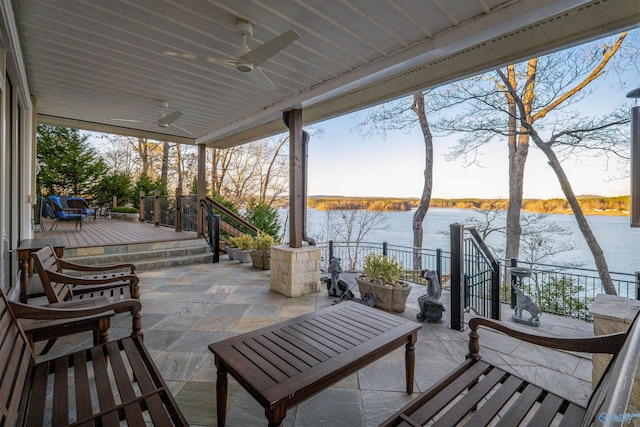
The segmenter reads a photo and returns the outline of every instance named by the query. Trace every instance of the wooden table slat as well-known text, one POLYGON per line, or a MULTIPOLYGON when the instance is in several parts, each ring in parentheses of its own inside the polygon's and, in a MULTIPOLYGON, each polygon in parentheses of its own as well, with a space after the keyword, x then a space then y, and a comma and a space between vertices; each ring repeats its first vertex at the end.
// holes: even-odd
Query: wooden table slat
POLYGON ((257 367, 276 382, 283 381, 290 377, 284 373, 270 362, 252 349, 245 343, 238 343, 233 346, 245 359, 257 367))
POLYGON ((358 304, 347 311, 346 309, 343 314, 359 315, 364 323, 386 325, 386 329, 394 327, 406 322, 406 319, 379 309, 373 309, 376 310, 375 316, 372 317, 367 309, 372 309, 362 304, 358 304))
POLYGON ((367 338, 371 338, 381 332, 367 325, 359 323, 355 324, 352 320, 350 323, 345 316, 338 316, 334 313, 329 313, 322 317, 328 319, 332 322, 338 327, 342 330, 348 330, 356 332, 358 334, 367 338))
POLYGON ((246 345, 269 362, 272 365, 289 377, 294 376, 301 371, 292 365, 291 360, 296 360, 298 359, 280 351, 281 349, 276 345, 266 340, 266 342, 259 339, 265 337, 258 337, 246 341, 246 345))
POLYGON ((347 349, 357 345, 366 340, 361 338, 359 339, 348 334, 345 334, 334 326, 331 322, 327 322, 327 320, 319 318, 320 319, 311 319, 305 322, 300 326, 308 328, 313 331, 317 331, 318 334, 347 349))
POLYGON ((586 409, 578 406, 574 404, 570 404, 565 412, 563 417, 557 427, 566 427, 578 425, 583 418, 586 411, 586 409))
MULTIPOLYGON (((314 359, 321 362, 329 359, 330 355, 311 345, 310 340, 305 336, 303 340, 291 334, 284 329, 280 331, 273 331, 264 335, 269 336, 268 334, 272 334, 309 355, 314 359)), ((328 349, 332 355, 337 354, 337 353, 328 349)), ((318 363, 309 363, 310 367, 318 363)))
MULTIPOLYGON (((120 396, 123 403, 129 402, 136 399, 136 394, 133 388, 132 383, 128 375, 125 363, 117 343, 111 342, 106 345, 110 361, 120 396)), ((137 404, 133 405, 128 405, 124 407, 125 416, 129 426, 144 426, 145 423, 140 406, 137 404)))
POLYGON ((308 320, 307 323, 312 324, 354 345, 357 345, 369 339, 373 338, 376 334, 364 334, 358 331, 356 325, 350 325, 340 328, 338 323, 329 318, 323 317, 318 317, 320 318, 308 320))
POLYGON ((332 348, 325 345, 314 338, 291 327, 292 326, 288 326, 283 328, 282 332, 285 333, 291 337, 303 342, 319 351, 325 355, 325 360, 340 353, 332 348))
POLYGON ((312 339, 321 344, 335 351, 339 354, 348 349, 353 347, 354 345, 320 329, 306 322, 299 324, 290 326, 289 328, 312 339))
POLYGON ((319 363, 320 361, 314 358, 301 349, 286 341, 271 332, 265 336, 257 337, 254 339, 265 346, 271 343, 273 352, 284 358, 288 358, 287 361, 299 371, 306 369, 319 363))

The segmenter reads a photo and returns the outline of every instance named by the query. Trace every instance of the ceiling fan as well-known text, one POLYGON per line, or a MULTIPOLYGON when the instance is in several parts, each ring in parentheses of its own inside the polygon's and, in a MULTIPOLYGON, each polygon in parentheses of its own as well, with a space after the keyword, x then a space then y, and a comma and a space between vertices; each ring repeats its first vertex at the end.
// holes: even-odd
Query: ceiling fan
POLYGON ((161 100, 158 104, 160 111, 158 117, 156 121, 151 121, 128 119, 120 119, 116 118, 111 120, 118 121, 137 123, 144 123, 155 124, 160 127, 165 128, 173 127, 178 129, 190 135, 192 133, 173 123, 184 114, 178 110, 168 113, 164 110, 168 108, 168 101, 161 100))
POLYGON ((292 43, 300 37, 298 33, 293 30, 288 31, 261 45, 253 49, 249 48, 247 44, 247 38, 251 38, 253 34, 252 24, 239 18, 236 23, 236 30, 242 37, 242 44, 236 49, 236 59, 229 59, 196 55, 195 54, 174 52, 165 52, 167 55, 189 59, 203 59, 209 62, 233 66, 239 71, 244 73, 261 87, 267 90, 275 90, 276 86, 273 83, 259 67, 259 65, 266 61, 292 43))

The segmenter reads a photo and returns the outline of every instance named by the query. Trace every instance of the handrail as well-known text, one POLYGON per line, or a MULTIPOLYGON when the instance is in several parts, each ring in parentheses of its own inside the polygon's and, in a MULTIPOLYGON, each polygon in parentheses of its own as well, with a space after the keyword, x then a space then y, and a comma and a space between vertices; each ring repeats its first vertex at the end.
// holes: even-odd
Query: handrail
POLYGON ((231 218, 235 221, 240 224, 251 232, 257 236, 259 229, 252 224, 234 212, 229 209, 225 206, 211 198, 207 196, 203 201, 203 206, 205 201, 212 205, 214 209, 227 216, 231 218))
POLYGON ((475 228, 476 227, 468 227, 464 230, 468 230, 472 236, 474 240, 473 240, 477 247, 481 250, 483 254, 487 259, 493 270, 496 271, 499 269, 499 264, 493 255, 491 251, 486 245, 484 241, 475 228))

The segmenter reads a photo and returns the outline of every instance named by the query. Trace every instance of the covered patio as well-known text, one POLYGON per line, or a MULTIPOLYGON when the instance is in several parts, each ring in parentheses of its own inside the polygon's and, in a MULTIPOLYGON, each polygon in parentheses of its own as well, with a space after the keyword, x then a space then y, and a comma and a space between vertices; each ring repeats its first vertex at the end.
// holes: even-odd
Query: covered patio
MULTIPOLYGON (((269 290, 269 272, 256 269, 223 256, 220 263, 180 267, 140 273, 145 343, 190 424, 196 426, 216 426, 216 372, 213 356, 207 348, 207 344, 331 305, 336 300, 325 291, 298 298, 288 298, 269 290)), ((290 410, 284 420, 284 426, 313 427, 320 425, 343 426, 376 426, 400 408, 419 392, 424 391, 463 361, 467 351, 468 335, 448 328, 449 306, 441 324, 426 323, 418 333, 414 395, 406 395, 404 380, 404 351, 399 349, 290 410)), ((591 392, 591 358, 587 355, 551 350, 534 350, 533 346, 484 329, 480 333, 481 353, 484 358, 506 370, 514 371, 525 378, 573 401, 585 404, 591 392)), ((230 378, 227 426, 265 425, 264 410, 238 383, 230 378)), ((545 314, 542 319, 544 331, 563 337, 593 336, 593 324, 545 314)), ((91 345, 91 333, 59 340, 47 358, 91 345)), ((127 336, 131 331, 127 315, 117 315, 112 322, 110 338, 127 336)), ((414 319, 419 310, 417 300, 427 290, 421 286, 413 288, 403 317, 414 319)), ((513 313, 505 307, 505 319, 513 313)), ((444 293, 442 301, 449 301, 444 293)), ((349 282, 356 283, 345 275, 349 282)))

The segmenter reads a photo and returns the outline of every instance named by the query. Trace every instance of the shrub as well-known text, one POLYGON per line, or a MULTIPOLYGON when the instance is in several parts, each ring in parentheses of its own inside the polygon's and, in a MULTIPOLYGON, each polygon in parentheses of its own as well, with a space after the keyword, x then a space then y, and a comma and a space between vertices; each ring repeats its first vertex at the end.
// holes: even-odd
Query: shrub
POLYGON ((237 239, 236 240, 237 246, 240 250, 246 251, 252 249, 254 245, 254 237, 248 234, 243 234, 235 238, 237 239))
POLYGON ((399 279, 403 276, 404 270, 400 263, 394 258, 391 259, 386 256, 370 253, 365 259, 363 269, 363 276, 368 280, 374 282, 379 282, 390 285, 395 285, 399 279))
POLYGON ((125 213, 136 214, 140 212, 137 208, 125 206, 118 206, 112 208, 111 211, 117 213, 125 213))
POLYGON ((243 217, 261 231, 277 239, 279 236, 281 226, 278 218, 278 214, 276 209, 263 202, 258 203, 253 200, 251 200, 248 205, 244 214, 243 217))
POLYGON ((256 238, 254 243, 254 247, 256 251, 262 252, 267 254, 271 247, 275 245, 276 241, 273 237, 267 234, 260 232, 256 238))

